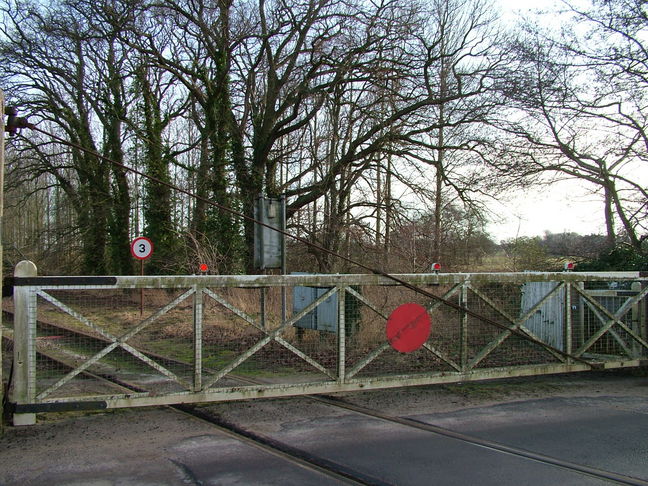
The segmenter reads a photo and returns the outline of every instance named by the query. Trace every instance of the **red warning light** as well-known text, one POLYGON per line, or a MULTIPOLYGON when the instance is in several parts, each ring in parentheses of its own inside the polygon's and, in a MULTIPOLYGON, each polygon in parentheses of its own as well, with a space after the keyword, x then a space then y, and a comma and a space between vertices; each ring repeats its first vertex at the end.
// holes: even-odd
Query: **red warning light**
POLYGON ((441 264, 436 262, 434 263, 433 263, 431 267, 432 271, 437 272, 439 272, 441 269, 441 264))
POLYGON ((567 271, 573 271, 575 267, 575 264, 572 262, 566 262, 564 265, 564 270, 567 271))
POLYGON ((201 264, 200 265, 200 271, 204 273, 208 271, 208 265, 203 263, 201 264))

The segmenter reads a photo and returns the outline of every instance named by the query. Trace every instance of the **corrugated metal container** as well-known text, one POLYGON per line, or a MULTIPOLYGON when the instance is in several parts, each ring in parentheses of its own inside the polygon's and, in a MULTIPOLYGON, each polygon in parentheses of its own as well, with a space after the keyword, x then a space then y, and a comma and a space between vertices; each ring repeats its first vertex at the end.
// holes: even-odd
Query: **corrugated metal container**
MULTIPOLYGON (((300 328, 337 333, 338 325, 338 295, 334 294, 316 307, 315 309, 307 314, 296 322, 295 326, 300 328)), ((297 286, 293 290, 293 315, 297 314, 328 291, 329 288, 297 286)))
MULTIPOLYGON (((338 294, 335 293, 321 303, 313 310, 305 315, 294 324, 297 328, 337 333, 339 323, 338 294)), ((331 287, 297 286, 293 288, 293 316, 300 312, 331 289, 331 287)), ((351 336, 357 332, 360 322, 360 302, 354 295, 347 293, 345 299, 344 319, 346 335, 351 336)), ((361 286, 350 286, 354 292, 361 293, 361 286)), ((292 275, 314 275, 309 273, 295 272, 292 275)))
MULTIPOLYGON (((565 290, 562 289, 553 295, 539 308, 535 312, 523 325, 540 339, 545 342, 556 348, 564 351, 564 339, 565 335, 564 322, 565 290)), ((521 317, 526 314, 554 289, 558 286, 558 282, 528 282, 522 286, 521 309, 521 317)))

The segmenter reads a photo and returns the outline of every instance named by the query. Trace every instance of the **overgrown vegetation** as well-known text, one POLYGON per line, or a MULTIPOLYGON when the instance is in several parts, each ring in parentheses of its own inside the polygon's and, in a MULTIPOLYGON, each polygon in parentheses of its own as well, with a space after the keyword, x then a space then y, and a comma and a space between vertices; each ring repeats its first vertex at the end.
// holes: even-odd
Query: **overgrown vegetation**
POLYGON ((576 268, 579 271, 648 271, 648 248, 643 251, 639 251, 628 245, 622 245, 604 252, 595 259, 578 264, 576 268))

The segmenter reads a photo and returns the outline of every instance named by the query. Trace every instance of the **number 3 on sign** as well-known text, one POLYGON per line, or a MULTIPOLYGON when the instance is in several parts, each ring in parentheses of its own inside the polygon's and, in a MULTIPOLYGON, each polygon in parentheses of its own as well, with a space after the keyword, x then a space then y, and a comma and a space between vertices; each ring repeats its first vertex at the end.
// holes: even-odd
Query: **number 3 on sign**
POLYGON ((134 257, 140 260, 144 260, 148 258, 152 255, 153 249, 153 244, 151 240, 145 237, 136 237, 131 243, 131 252, 134 257))

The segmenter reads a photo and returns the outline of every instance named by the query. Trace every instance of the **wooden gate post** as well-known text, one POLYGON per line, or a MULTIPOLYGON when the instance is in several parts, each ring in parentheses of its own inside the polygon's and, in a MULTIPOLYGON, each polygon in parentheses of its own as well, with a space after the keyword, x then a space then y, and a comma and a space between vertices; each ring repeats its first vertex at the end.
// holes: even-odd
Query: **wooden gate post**
MULTIPOLYGON (((35 335, 36 329, 31 327, 30 316, 35 309, 30 309, 30 303, 35 299, 28 286, 16 285, 14 289, 14 358, 12 403, 18 404, 32 403, 35 397, 35 335)), ((21 261, 16 266, 14 273, 15 278, 37 277, 37 266, 32 261, 21 261)), ((13 426, 28 425, 34 425, 36 421, 36 413, 13 413, 13 426)))

